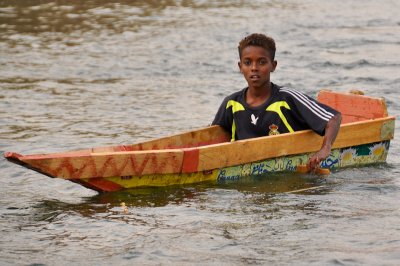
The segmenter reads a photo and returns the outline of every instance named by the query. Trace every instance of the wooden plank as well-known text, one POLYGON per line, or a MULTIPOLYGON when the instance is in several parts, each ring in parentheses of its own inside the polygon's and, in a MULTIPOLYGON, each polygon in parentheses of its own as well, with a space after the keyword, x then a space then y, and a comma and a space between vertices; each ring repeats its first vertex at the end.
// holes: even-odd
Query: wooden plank
POLYGON ((342 116, 342 124, 372 119, 380 118, 388 116, 386 104, 384 98, 375 98, 362 95, 355 94, 349 93, 342 93, 325 90, 319 92, 317 99, 321 102, 341 112, 342 116))
POLYGON ((142 143, 132 145, 132 150, 143 150, 166 149, 187 148, 191 147, 195 147, 213 144, 219 143, 226 142, 230 140, 228 133, 220 126, 210 126, 202 129, 191 131, 180 134, 154 140, 142 143))
MULTIPOLYGON (((36 154, 33 156, 41 156, 62 157, 87 156, 92 153, 111 152, 133 151, 146 150, 173 149, 178 148, 195 147, 226 142, 230 141, 230 136, 224 129, 219 126, 211 126, 185 132, 140 143, 123 145, 98 147, 87 149, 67 151, 47 154, 36 154)), ((11 154, 7 157, 13 157, 11 154)))
MULTIPOLYGON (((201 171, 242 164, 246 162, 250 162, 287 155, 315 152, 319 150, 322 144, 323 138, 310 130, 305 130, 292 133, 278 135, 238 141, 227 144, 218 144, 205 147, 199 147, 199 161, 196 171, 201 171)), ((393 138, 394 130, 394 117, 389 117, 363 122, 356 122, 342 125, 336 140, 332 148, 339 148, 376 142, 393 138)), ((195 170, 191 169, 188 172, 195 170)))
POLYGON ((93 152, 123 151, 149 150, 170 149, 182 148, 195 147, 219 143, 226 142, 230 140, 230 136, 224 129, 219 126, 211 126, 207 127, 182 133, 135 144, 129 145, 118 146, 110 147, 102 147, 93 149, 93 152))
MULTIPOLYGON (((127 178, 113 177, 105 178, 107 181, 112 182, 124 188, 129 188, 150 186, 154 187, 156 186, 160 186, 179 185, 195 183, 206 181, 213 181, 217 180, 217 171, 211 171, 208 173, 198 172, 194 173, 182 174, 155 174, 140 176, 134 176, 127 178)), ((92 180, 91 178, 86 180, 92 180)), ((104 188, 99 188, 102 190, 104 188)))
POLYGON ((65 157, 37 156, 36 155, 19 157, 21 161, 29 165, 36 170, 47 175, 69 179, 94 178, 102 177, 123 176, 152 174, 177 173, 181 172, 182 163, 184 154, 182 150, 158 150, 154 151, 119 152, 105 153, 93 153, 89 155, 74 157, 65 157))

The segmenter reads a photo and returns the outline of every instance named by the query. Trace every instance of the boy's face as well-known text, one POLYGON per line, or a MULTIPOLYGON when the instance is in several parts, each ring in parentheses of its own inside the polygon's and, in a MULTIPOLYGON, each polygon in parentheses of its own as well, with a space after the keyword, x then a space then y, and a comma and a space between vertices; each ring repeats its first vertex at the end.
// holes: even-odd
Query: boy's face
POLYGON ((272 60, 268 52, 263 47, 255 46, 248 46, 242 50, 242 55, 238 64, 241 72, 244 76, 250 87, 256 88, 260 88, 265 86, 269 87, 270 81, 270 73, 274 71, 277 65, 277 62, 272 60))

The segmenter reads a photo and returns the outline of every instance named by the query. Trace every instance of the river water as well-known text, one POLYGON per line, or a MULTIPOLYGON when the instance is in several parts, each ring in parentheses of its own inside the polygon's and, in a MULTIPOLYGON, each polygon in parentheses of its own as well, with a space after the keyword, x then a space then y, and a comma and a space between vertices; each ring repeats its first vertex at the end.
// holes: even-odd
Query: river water
MULTIPOLYGON (((237 44, 242 37, 253 32, 267 33, 276 39, 278 67, 271 78, 275 83, 294 87, 313 96, 322 88, 344 91, 361 88, 368 96, 385 97, 390 115, 399 116, 400 52, 400 1, 391 0, 374 1, 370 0, 328 1, 311 0, 265 1, 172 0, 156 1, 34 1, 0 1, 0 151, 15 151, 23 154, 44 153, 99 146, 132 143, 202 127, 209 124, 224 96, 242 88, 246 85, 237 68, 237 44)), ((399 138, 397 134, 391 144, 387 164, 336 171, 325 179, 316 177, 282 174, 224 184, 206 183, 186 186, 130 190, 114 193, 99 194, 71 182, 47 177, 0 159, 0 265, 234 265, 400 265, 400 177, 399 138), (316 185, 317 189, 296 193, 290 191, 316 185), (120 207, 121 201, 126 203, 127 211, 120 207)))

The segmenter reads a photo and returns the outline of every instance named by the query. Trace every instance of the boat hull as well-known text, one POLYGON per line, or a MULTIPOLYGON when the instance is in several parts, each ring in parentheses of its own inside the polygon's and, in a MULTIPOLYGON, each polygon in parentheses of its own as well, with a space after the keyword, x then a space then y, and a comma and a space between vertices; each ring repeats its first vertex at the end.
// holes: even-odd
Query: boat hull
MULTIPOLYGON (((174 185, 181 185, 209 181, 224 182, 237 180, 249 176, 267 175, 272 173, 283 172, 296 172, 297 166, 306 164, 312 153, 298 155, 284 156, 223 168, 191 173, 167 174, 155 174, 136 176, 122 176, 99 178, 89 178, 72 180, 88 188, 101 192, 108 192, 131 188, 150 186, 154 187, 174 185)), ((333 170, 350 167, 357 167, 380 163, 385 163, 389 152, 390 140, 372 143, 349 147, 334 149, 328 158, 321 162, 321 167, 333 170)))

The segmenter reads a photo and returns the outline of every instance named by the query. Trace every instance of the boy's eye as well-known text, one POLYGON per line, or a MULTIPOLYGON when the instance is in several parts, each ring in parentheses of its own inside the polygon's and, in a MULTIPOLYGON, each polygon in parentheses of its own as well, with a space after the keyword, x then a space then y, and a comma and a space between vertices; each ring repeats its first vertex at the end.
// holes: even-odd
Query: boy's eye
POLYGON ((251 61, 249 60, 244 60, 243 64, 247 66, 250 66, 251 65, 251 61))
POLYGON ((259 59, 259 65, 265 65, 267 63, 265 59, 261 59, 260 61, 259 59))

